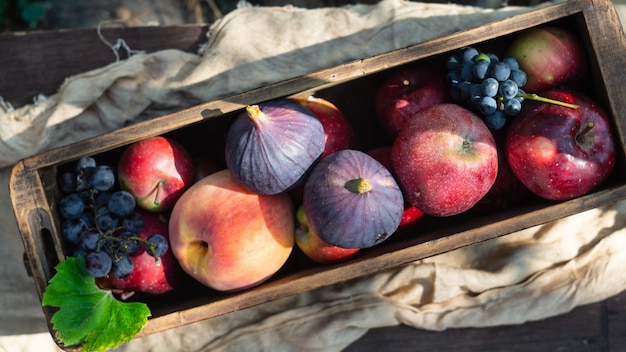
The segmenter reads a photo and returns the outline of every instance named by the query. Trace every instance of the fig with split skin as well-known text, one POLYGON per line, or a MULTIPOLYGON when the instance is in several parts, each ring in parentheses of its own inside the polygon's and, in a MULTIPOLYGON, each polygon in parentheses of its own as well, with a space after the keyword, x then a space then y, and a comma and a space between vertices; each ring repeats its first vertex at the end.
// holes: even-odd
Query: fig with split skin
POLYGON ((277 194, 289 189, 298 183, 319 158, 324 149, 325 140, 323 126, 313 113, 309 109, 294 101, 286 99, 276 99, 255 105, 247 106, 245 110, 239 115, 229 129, 225 145, 226 164, 231 173, 233 178, 253 192, 266 195, 277 194))
POLYGON ((345 149, 334 153, 321 160, 312 170, 305 185, 303 201, 303 206, 311 228, 324 241, 332 245, 343 248, 368 248, 383 242, 398 229, 404 209, 404 198, 398 185, 389 170, 365 152, 349 149, 345 149))

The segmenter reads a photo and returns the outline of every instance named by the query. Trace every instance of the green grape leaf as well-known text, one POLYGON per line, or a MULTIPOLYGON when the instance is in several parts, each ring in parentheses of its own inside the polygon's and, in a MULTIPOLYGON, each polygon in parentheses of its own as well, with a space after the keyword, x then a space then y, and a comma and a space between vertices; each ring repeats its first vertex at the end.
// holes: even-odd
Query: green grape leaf
POLYGON ((123 302, 116 299, 110 291, 101 289, 96 285, 94 277, 90 276, 85 269, 83 256, 68 258, 56 266, 56 274, 51 278, 42 298, 42 305, 47 306, 58 307, 51 320, 56 336, 63 345, 68 346, 82 345, 83 351, 103 351, 114 348, 133 339, 144 328, 151 313, 146 304, 139 302, 123 302))

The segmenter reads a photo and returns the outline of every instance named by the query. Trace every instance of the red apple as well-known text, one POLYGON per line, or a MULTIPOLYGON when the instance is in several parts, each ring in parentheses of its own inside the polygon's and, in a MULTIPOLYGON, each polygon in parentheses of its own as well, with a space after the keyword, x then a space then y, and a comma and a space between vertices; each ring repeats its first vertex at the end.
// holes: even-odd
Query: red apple
POLYGON ((306 256, 317 263, 326 264, 340 262, 348 259, 358 254, 359 248, 344 248, 332 245, 322 240, 309 225, 309 223, 303 206, 299 206, 297 213, 297 222, 295 236, 295 243, 306 256))
POLYGON ((157 136, 134 143, 124 150, 118 163, 118 176, 121 187, 135 196, 138 206, 146 210, 157 212, 170 210, 182 193, 194 182, 194 167, 192 158, 180 144, 166 137, 157 136))
POLYGON ((451 101, 444 67, 421 61, 401 67, 393 71, 384 80, 377 90, 375 104, 377 118, 387 135, 391 138, 395 138, 407 119, 411 117, 418 111, 426 107, 451 101))
MULTIPOLYGON (((293 97, 292 99, 301 104, 313 112, 322 125, 324 132, 324 149, 320 157, 320 160, 333 153, 339 150, 346 149, 355 149, 357 145, 356 135, 352 127, 340 110, 332 103, 325 99, 312 96, 306 97, 293 97)), ((304 182, 300 182, 296 186, 289 190, 289 193, 296 204, 302 203, 304 182)))
MULTIPOLYGON (((410 234, 414 232, 417 222, 424 214, 421 210, 412 205, 405 199, 405 207, 399 227, 397 232, 410 234)), ((396 178, 391 158, 391 146, 386 146, 373 149, 367 152, 368 154, 378 161, 390 171, 396 178)))
POLYGON ((409 119, 392 144, 392 163, 395 174, 407 200, 413 205, 427 214, 435 216, 450 216, 466 211, 476 204, 489 190, 495 182, 498 168, 498 157, 494 138, 482 119, 470 111, 455 104, 441 104, 422 109, 409 119))
POLYGON ((340 110, 332 103, 326 99, 311 96, 307 97, 297 97, 291 98, 311 110, 322 124, 324 130, 325 142, 325 146, 321 158, 323 158, 339 150, 346 149, 352 149, 356 148, 357 144, 355 132, 340 110))
MULTIPOLYGON (((170 248, 164 255, 160 257, 158 262, 146 250, 144 244, 140 244, 138 249, 129 256, 133 264, 133 270, 130 275, 123 278, 116 278, 111 275, 97 281, 100 287, 122 291, 126 293, 133 292, 157 295, 169 292, 177 288, 183 282, 186 275, 179 265, 170 248)), ((136 209, 135 211, 142 216, 144 223, 142 231, 136 236, 146 239, 155 234, 160 234, 168 238, 168 222, 162 215, 136 209)))
POLYGON ((285 192, 274 195, 261 195, 253 193, 236 181, 228 170, 222 170, 205 177, 190 187, 180 198, 172 210, 169 222, 170 240, 173 251, 184 271, 204 285, 220 291, 239 291, 259 284, 270 278, 284 265, 291 253, 294 243, 294 211, 291 200, 285 192))
POLYGON ((541 93, 545 98, 578 105, 578 109, 547 103, 532 101, 526 101, 520 115, 513 120, 508 133, 506 144, 507 157, 512 171, 529 190, 541 197, 552 200, 566 200, 588 193, 608 178, 614 168, 615 160, 615 146, 609 121, 605 112, 593 101, 584 94, 562 90, 553 90, 541 93))
POLYGON ((580 39, 573 33, 563 28, 551 26, 545 26, 525 30, 518 35, 507 50, 507 55, 517 58, 521 69, 527 73, 527 82, 523 88, 526 92, 537 93, 561 85, 574 82, 581 79, 587 71, 587 63, 586 52, 580 39))
POLYGON ((507 160, 505 146, 507 128, 503 128, 498 130, 492 130, 498 153, 498 173, 495 181, 493 185, 487 193, 472 209, 482 213, 494 211, 510 207, 514 205, 519 204, 531 198, 533 194, 524 186, 511 170, 507 160))

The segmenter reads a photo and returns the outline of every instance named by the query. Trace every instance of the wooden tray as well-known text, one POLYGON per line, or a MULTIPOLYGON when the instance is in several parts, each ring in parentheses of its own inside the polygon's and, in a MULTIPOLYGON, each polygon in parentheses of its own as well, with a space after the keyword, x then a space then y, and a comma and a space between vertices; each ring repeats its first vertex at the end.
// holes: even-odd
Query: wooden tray
MULTIPOLYGON (((188 324, 310 290, 359 277, 480 242, 600 206, 626 197, 625 141, 626 131, 626 89, 620 77, 626 65, 626 40, 617 14, 609 0, 570 0, 420 44, 265 86, 126 127, 119 130, 21 160, 13 168, 9 187, 18 227, 24 243, 26 264, 33 277, 40 299, 54 271, 54 266, 64 259, 64 249, 59 230, 60 222, 55 210, 55 202, 59 195, 56 185, 56 176, 59 169, 83 156, 95 155, 105 160, 115 160, 123 148, 131 143, 156 135, 167 135, 184 143, 192 151, 209 150, 214 157, 222 158, 225 131, 235 115, 247 105, 277 98, 313 92, 334 102, 352 122, 359 118, 359 124, 354 124, 364 149, 389 143, 378 131, 373 113, 374 89, 388 70, 422 59, 442 59, 454 50, 467 45, 480 46, 510 41, 512 35, 522 30, 549 23, 567 27, 577 32, 585 43, 592 73, 588 93, 605 108, 611 117, 618 145, 617 152, 618 158, 614 174, 602 187, 589 194, 569 201, 557 202, 535 199, 504 211, 487 214, 468 213, 444 219, 429 219, 414 236, 393 238, 382 244, 363 251, 355 258, 343 263, 330 265, 314 265, 295 252, 283 269, 266 283, 239 293, 221 293, 202 287, 191 290, 182 297, 166 297, 148 302, 153 315, 140 335, 144 336, 188 324), (210 148, 205 143, 212 140, 210 148)), ((43 307, 44 312, 49 324, 53 310, 43 307)))

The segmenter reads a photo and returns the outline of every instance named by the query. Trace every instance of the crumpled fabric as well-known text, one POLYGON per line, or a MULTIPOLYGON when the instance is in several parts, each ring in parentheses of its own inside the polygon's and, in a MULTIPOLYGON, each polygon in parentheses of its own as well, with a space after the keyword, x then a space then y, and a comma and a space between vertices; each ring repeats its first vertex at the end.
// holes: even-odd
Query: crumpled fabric
MULTIPOLYGON (((372 328, 403 324, 417 328, 437 331, 460 327, 479 327, 522 323, 568 312, 575 307, 605 299, 626 289, 626 231, 624 227, 626 202, 617 202, 543 225, 360 278, 307 292, 137 339, 119 347, 116 351, 340 351, 372 328)), ((242 6, 211 27, 205 49, 200 53, 189 53, 173 50, 134 55, 125 60, 67 79, 55 95, 39 97, 34 104, 14 109, 7 104, 0 104, 0 179, 7 185, 10 167, 22 158, 133 123, 256 87, 411 45, 532 9, 523 7, 508 7, 492 10, 456 5, 385 0, 378 4, 307 10, 291 7, 269 8, 242 6)), ((4 208, 0 213, 2 239, 0 275, 0 348, 13 351, 58 350, 49 334, 32 281, 26 274, 21 257, 23 252, 6 188, 0 190, 4 208)))

